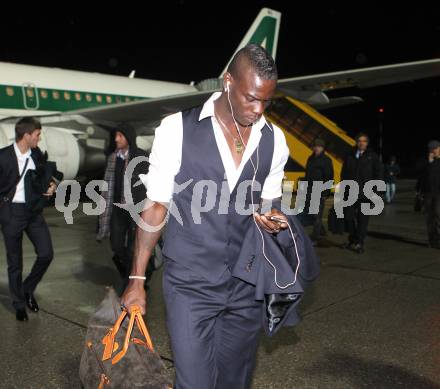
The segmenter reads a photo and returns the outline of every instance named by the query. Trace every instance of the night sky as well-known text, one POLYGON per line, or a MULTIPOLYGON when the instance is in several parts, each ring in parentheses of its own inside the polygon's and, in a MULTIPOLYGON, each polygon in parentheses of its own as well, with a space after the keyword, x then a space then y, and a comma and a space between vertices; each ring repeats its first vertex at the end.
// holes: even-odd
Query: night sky
MULTIPOLYGON (((12 17, 1 19, 0 61, 12 62, 122 75, 127 75, 135 68, 137 78, 148 78, 187 83, 218 76, 261 8, 266 6, 282 12, 281 27, 278 45, 277 60, 280 78, 440 57, 440 13, 435 6, 420 1, 405 5, 400 2, 386 5, 376 2, 325 3, 311 2, 307 5, 292 1, 213 2, 163 1, 157 6, 143 9, 136 3, 121 4, 117 7, 106 6, 98 13, 78 4, 69 3, 76 12, 71 14, 67 3, 57 11, 57 17, 31 12, 15 12, 12 17)), ((409 175, 414 162, 425 152, 427 141, 440 137, 440 126, 437 114, 440 101, 440 78, 364 90, 346 90, 343 95, 357 95, 366 99, 363 103, 323 112, 351 135, 362 130, 371 135, 373 147, 377 147, 378 120, 378 107, 384 107, 384 156, 395 154, 409 175)))

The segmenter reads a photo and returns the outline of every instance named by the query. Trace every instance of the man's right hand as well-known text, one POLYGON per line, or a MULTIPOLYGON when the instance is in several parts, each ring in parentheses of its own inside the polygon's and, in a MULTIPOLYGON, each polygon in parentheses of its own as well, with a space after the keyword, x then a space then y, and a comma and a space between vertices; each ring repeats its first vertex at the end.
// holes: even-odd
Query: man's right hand
POLYGON ((144 280, 132 279, 130 281, 121 298, 121 305, 127 309, 130 314, 131 312, 131 307, 135 305, 139 306, 141 310, 142 315, 144 315, 146 311, 146 293, 144 287, 144 280))

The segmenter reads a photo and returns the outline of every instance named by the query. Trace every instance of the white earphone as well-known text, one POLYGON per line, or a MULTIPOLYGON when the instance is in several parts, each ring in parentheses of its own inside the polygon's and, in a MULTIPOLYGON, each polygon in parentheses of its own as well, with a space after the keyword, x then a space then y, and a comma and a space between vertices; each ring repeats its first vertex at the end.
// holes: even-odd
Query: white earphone
MULTIPOLYGON (((249 159, 253 168, 254 172, 251 185, 251 201, 253 209, 252 215, 254 223, 260 235, 262 243, 262 252, 264 257, 269 264, 274 270, 274 281, 276 285, 279 289, 286 289, 296 283, 299 270, 301 262, 296 241, 295 236, 289 222, 286 222, 292 239, 294 243, 294 247, 297 258, 297 265, 294 274, 294 280, 284 285, 280 285, 278 281, 277 273, 277 269, 276 267, 267 255, 265 251, 265 245, 263 233, 261 229, 256 220, 255 214, 257 211, 255 205, 253 193, 254 193, 254 185, 256 178, 257 173, 259 166, 259 145, 257 145, 256 152, 256 167, 251 155, 249 159)), ((232 117, 238 134, 240 138, 242 143, 245 144, 243 139, 237 122, 235 118, 234 111, 230 100, 229 91, 229 87, 230 81, 227 81, 225 89, 228 95, 227 95, 232 117)))

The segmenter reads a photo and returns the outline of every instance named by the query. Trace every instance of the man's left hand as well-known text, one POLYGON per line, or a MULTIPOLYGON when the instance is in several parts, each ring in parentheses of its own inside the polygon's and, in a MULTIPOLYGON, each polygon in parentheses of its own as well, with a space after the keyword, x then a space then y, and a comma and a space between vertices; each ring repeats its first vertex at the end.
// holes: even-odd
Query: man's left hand
POLYGON ((287 217, 278 210, 273 208, 271 211, 267 212, 263 215, 256 213, 255 218, 258 224, 269 233, 278 233, 282 229, 287 228, 287 217), (278 221, 270 220, 271 217, 275 217, 278 221))
POLYGON ((55 192, 57 187, 55 183, 52 181, 50 184, 48 189, 46 193, 43 194, 44 196, 49 197, 53 196, 53 195, 55 192))

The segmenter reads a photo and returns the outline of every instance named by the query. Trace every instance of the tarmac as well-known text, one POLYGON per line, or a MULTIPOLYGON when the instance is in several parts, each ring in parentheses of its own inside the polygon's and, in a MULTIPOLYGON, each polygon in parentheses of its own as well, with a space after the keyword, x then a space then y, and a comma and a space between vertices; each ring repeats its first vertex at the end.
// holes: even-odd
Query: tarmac
MULTIPOLYGON (((398 184, 396 202, 386 206, 382 214, 371 218, 365 253, 359 254, 339 248, 347 237, 328 233, 317 248, 321 263, 321 274, 301 303, 302 322, 296 327, 283 329, 273 338, 263 337, 258 352, 258 360, 252 387, 256 389, 325 388, 372 388, 376 389, 413 388, 417 389, 440 388, 440 250, 427 248, 425 214, 413 212, 414 182, 401 180, 398 184)), ((74 224, 68 225, 56 209, 50 208, 44 211, 54 242, 55 258, 35 295, 41 308, 39 314, 29 313, 29 322, 17 322, 9 299, 4 245, 0 246, 0 304, 1 326, 0 388, 81 388, 78 373, 79 362, 83 350, 88 319, 106 294, 106 286, 120 286, 119 276, 112 264, 109 242, 97 243, 95 239, 96 217, 84 215, 81 211, 74 212, 74 224)), ((164 306, 161 290, 161 271, 157 270, 151 279, 146 320, 155 346, 162 356, 172 358, 165 322, 164 306)), ((24 275, 28 273, 34 260, 34 253, 30 242, 24 238, 24 275)), ((170 377, 175 373, 172 364, 165 361, 170 377)))

